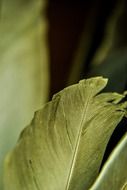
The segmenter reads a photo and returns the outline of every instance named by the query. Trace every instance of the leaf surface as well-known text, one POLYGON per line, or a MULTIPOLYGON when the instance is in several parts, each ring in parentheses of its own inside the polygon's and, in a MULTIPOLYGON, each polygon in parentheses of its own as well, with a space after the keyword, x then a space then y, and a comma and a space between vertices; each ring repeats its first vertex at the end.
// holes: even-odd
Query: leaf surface
POLYGON ((33 116, 33 112, 41 107, 47 100, 49 96, 49 49, 47 40, 48 32, 48 23, 46 15, 47 0, 11 0, 0 0, 0 190, 3 190, 3 168, 5 156, 14 146, 20 133, 23 129, 29 122, 33 116))
POLYGON ((16 147, 6 160, 5 175, 5 189, 8 190, 72 190, 87 190, 93 183, 97 176, 106 146, 113 131, 124 115, 125 113, 124 108, 126 105, 117 103, 124 97, 116 93, 106 93, 98 94, 107 84, 107 79, 103 79, 102 76, 81 81, 77 84, 64 89, 53 97, 52 101, 46 104, 41 110, 37 111, 31 123, 22 133, 16 147))
POLYGON ((105 190, 109 189, 114 190, 127 190, 127 154, 127 134, 125 134, 123 138, 119 144, 117 146, 113 152, 104 166, 99 176, 93 186, 93 187, 90 188, 90 190, 105 190))

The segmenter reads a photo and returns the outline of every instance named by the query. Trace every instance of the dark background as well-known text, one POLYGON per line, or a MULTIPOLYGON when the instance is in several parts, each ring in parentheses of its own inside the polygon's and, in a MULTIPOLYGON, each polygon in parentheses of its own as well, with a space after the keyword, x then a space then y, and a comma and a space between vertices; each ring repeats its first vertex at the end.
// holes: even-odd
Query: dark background
MULTIPOLYGON (((83 39, 81 38, 84 34, 84 43, 86 43, 88 47, 87 50, 87 54, 83 49, 84 57, 82 63, 77 63, 77 67, 78 69, 78 64, 82 66, 79 73, 77 78, 75 78, 74 82, 77 82, 81 79, 92 76, 101 75, 109 78, 109 83, 105 91, 113 91, 122 92, 126 90, 127 84, 127 77, 126 73, 127 69, 127 17, 127 1, 113 0, 92 0, 66 1, 50 0, 47 12, 49 23, 49 30, 48 37, 49 41, 50 59, 50 71, 51 75, 50 92, 50 100, 54 93, 58 92, 68 85, 68 81, 71 70, 73 66, 73 60, 79 45, 79 42, 83 39), (104 41, 106 28, 108 23, 111 19, 115 11, 116 13, 116 22, 115 26, 111 23, 110 27, 114 27, 113 34, 113 42, 110 48, 109 52, 102 63, 97 66, 92 66, 92 61, 98 49, 104 41), (123 8, 118 8, 121 6, 123 8)), ((127 121, 125 117, 118 126, 114 132, 107 147, 102 166, 105 161, 114 147, 118 142, 126 131, 127 127, 127 121)))

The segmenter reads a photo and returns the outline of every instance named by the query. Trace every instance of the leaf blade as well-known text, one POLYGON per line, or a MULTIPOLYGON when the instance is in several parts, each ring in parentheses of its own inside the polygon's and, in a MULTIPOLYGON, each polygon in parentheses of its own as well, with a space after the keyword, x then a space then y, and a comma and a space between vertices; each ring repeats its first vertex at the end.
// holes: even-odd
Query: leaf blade
POLYGON ((77 189, 75 190, 88 189, 94 181, 98 174, 98 173, 106 146, 111 135, 115 127, 125 114, 120 106, 116 102, 124 97, 116 93, 98 94, 107 84, 107 80, 101 77, 97 77, 81 81, 79 84, 67 88, 55 95, 52 101, 45 105, 42 110, 36 112, 34 119, 29 127, 26 128, 22 134, 20 139, 15 149, 8 158, 5 171, 5 180, 6 182, 5 187, 8 189, 19 190, 25 188, 28 190, 36 190, 40 189, 47 190, 58 190, 56 189, 68 190, 77 189), (114 103, 109 101, 114 100, 114 103), (21 178, 23 182, 21 184, 21 178), (15 179, 17 183, 16 185, 15 179))
POLYGON ((126 168, 127 152, 127 132, 114 150, 106 163, 103 168, 99 176, 93 185, 90 189, 91 190, 98 190, 102 189, 105 190, 109 188, 113 190, 126 189, 127 187, 127 172, 126 168))

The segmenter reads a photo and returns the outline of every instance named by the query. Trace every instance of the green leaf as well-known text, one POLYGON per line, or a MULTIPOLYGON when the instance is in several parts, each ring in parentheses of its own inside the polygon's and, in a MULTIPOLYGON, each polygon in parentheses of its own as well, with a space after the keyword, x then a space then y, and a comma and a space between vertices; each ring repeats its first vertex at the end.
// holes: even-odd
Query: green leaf
POLYGON ((51 102, 47 103, 41 110, 37 111, 30 125, 22 133, 17 145, 13 151, 7 158, 5 166, 5 190, 45 190, 80 190, 87 189, 92 185, 98 174, 101 163, 106 146, 113 131, 124 115, 125 113, 124 108, 127 104, 117 104, 124 97, 116 93, 108 93, 98 94, 107 84, 107 79, 103 79, 102 77, 98 77, 80 81, 79 84, 74 85, 65 89, 54 96, 51 102))
POLYGON ((123 190, 127 189, 127 153, 127 134, 125 134, 123 138, 117 146, 113 152, 104 166, 99 176, 93 186, 93 187, 90 188, 90 190, 106 190, 110 188, 112 190, 123 190))
POLYGON ((3 163, 7 152, 11 150, 14 146, 21 131, 28 123, 33 116, 33 112, 38 109, 47 101, 49 94, 49 54, 47 38, 48 27, 47 26, 48 22, 46 16, 46 8, 47 0, 14 0, 10 1, 6 0, 0 0, 0 190, 4 189, 3 188, 3 163))

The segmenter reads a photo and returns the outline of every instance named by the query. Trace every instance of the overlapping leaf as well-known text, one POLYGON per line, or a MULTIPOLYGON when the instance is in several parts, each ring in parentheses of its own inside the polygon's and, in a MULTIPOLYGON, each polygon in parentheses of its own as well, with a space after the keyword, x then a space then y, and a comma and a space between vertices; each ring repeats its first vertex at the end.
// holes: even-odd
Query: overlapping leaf
POLYGON ((127 154, 127 135, 126 133, 122 140, 115 149, 110 157, 102 170, 102 171, 98 178, 91 189, 89 190, 105 190, 109 189, 114 190, 127 190, 127 154))

